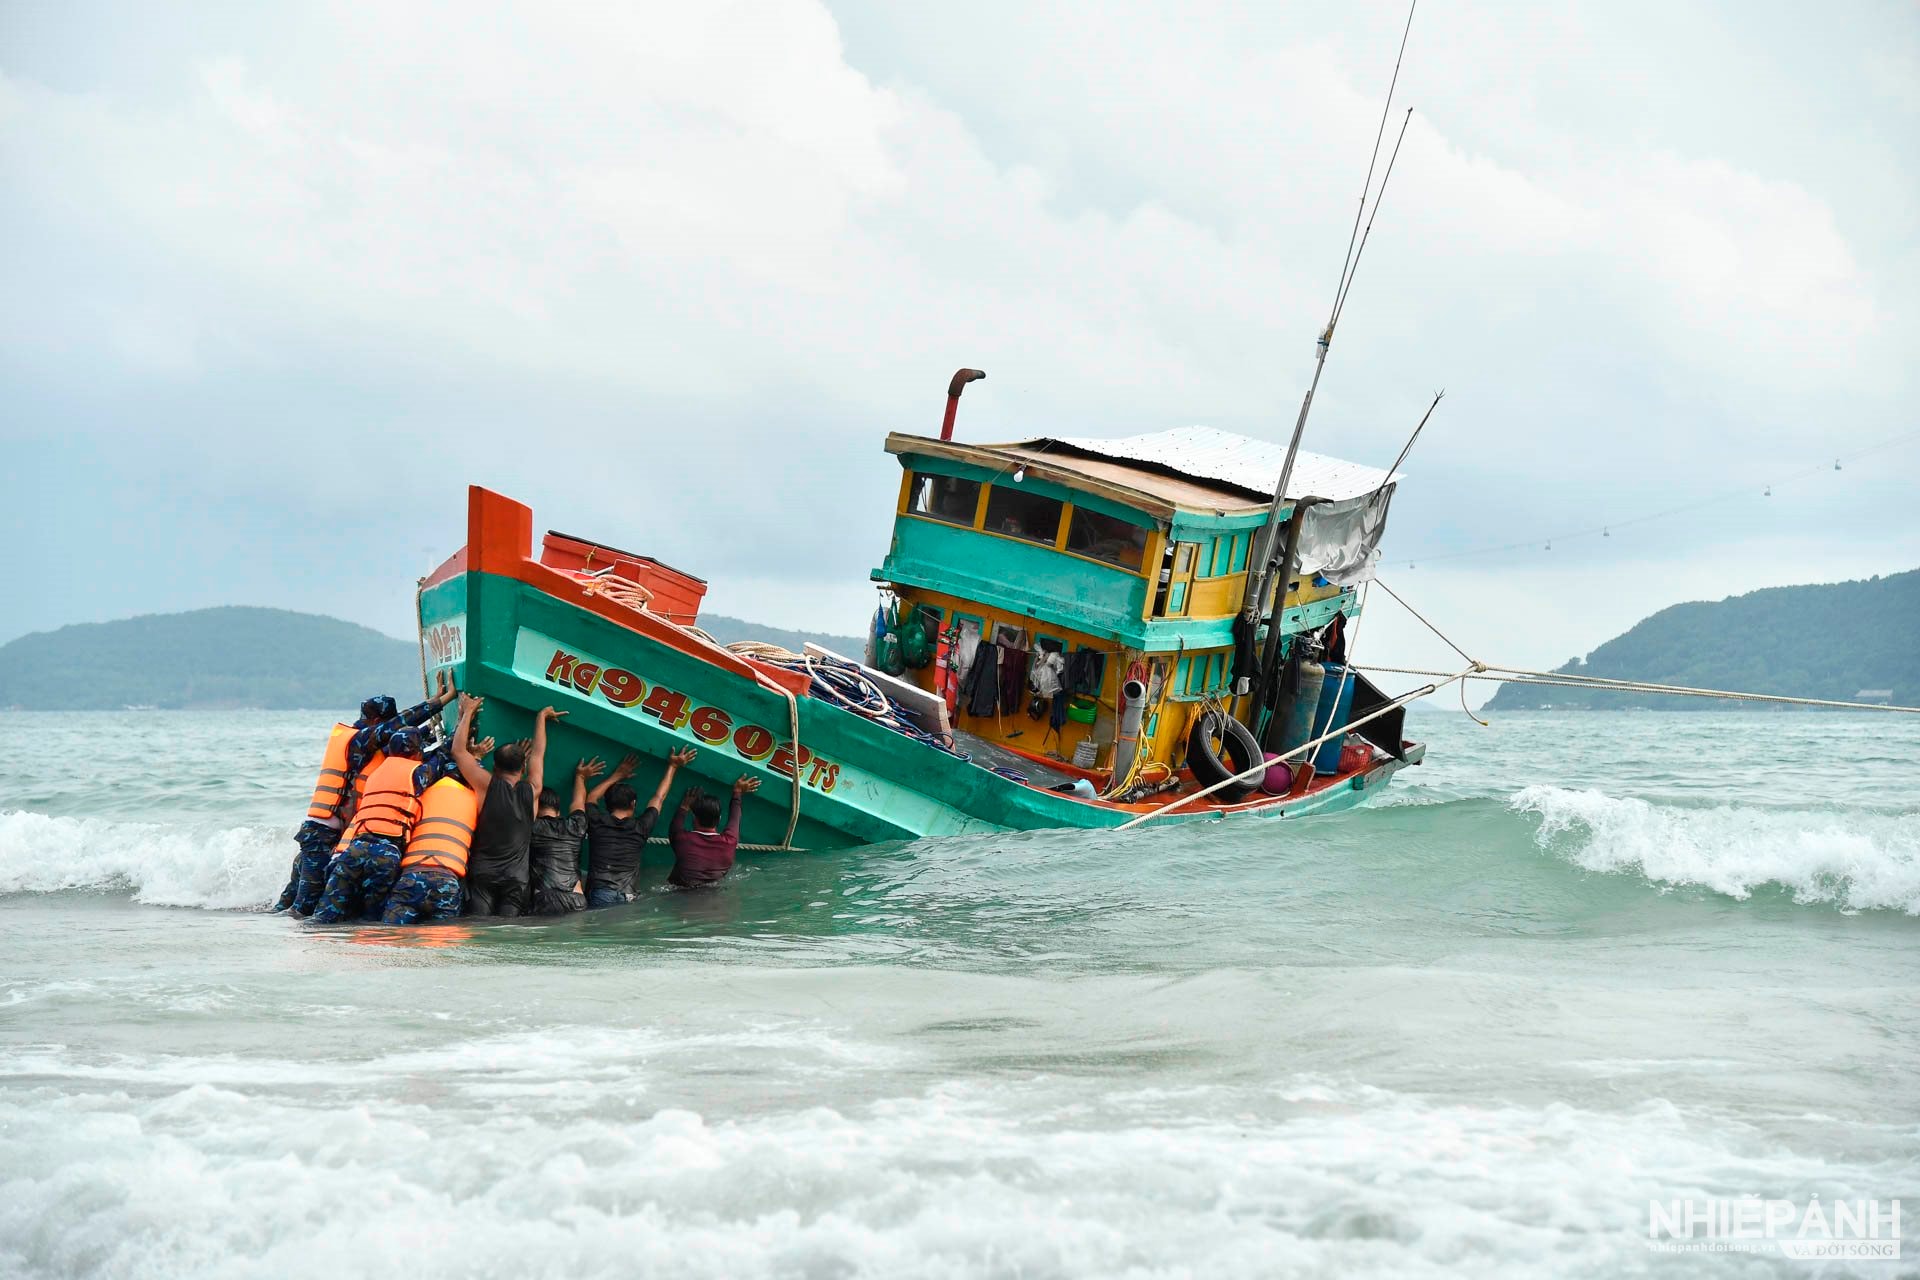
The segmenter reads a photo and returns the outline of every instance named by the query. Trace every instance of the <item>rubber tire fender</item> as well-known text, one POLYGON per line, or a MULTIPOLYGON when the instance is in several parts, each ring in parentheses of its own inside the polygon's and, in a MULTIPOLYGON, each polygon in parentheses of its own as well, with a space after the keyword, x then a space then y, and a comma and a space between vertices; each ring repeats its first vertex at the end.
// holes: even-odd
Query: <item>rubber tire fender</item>
MULTIPOLYGON (((1264 756, 1250 731, 1240 722, 1210 710, 1194 723, 1188 738, 1187 764, 1197 781, 1205 788, 1247 771, 1263 760, 1264 756), (1221 760, 1212 747, 1212 740, 1216 733, 1222 736, 1230 764, 1221 760)), ((1259 779, 1253 778, 1225 787, 1213 794, 1223 802, 1233 803, 1244 799, 1256 789, 1259 779)))

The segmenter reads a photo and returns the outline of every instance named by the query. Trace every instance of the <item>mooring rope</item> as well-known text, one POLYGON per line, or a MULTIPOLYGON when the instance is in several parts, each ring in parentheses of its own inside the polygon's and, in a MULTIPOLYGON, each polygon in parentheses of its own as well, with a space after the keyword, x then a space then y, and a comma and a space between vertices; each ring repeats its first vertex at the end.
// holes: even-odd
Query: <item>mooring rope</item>
POLYGON ((424 636, 424 587, 426 578, 417 579, 416 588, 416 634, 418 642, 423 697, 430 698, 434 695, 428 685, 426 647, 424 636))
MULTIPOLYGON (((1565 672, 1550 672, 1477 662, 1449 637, 1382 580, 1376 577, 1374 581, 1417 620, 1457 653, 1475 664, 1475 671, 1467 679, 1508 683, 1639 692, 1844 709, 1861 709, 1920 714, 1920 707, 1797 697, 1676 685, 1653 681, 1616 679, 1565 672)), ((1354 664, 1362 671, 1433 677, 1448 674, 1436 670, 1354 664)), ((1467 713, 1484 726, 1489 722, 1467 713)), ((1463 682, 1462 704, 1465 708, 1463 682)))
MULTIPOLYGON (((1805 706, 1920 714, 1920 707, 1838 700, 1807 698, 1742 691, 1735 691, 1577 675, 1573 673, 1539 671, 1487 664, 1483 674, 1471 674, 1468 679, 1516 684, 1589 689, 1597 691, 1639 692, 1740 701, 1752 701, 1805 706)), ((1356 664, 1360 670, 1379 673, 1428 676, 1445 674, 1425 669, 1356 664)))
MULTIPOLYGON (((790 807, 787 829, 781 845, 772 847, 777 851, 792 851, 792 842, 800 815, 801 803, 801 749, 797 700, 791 690, 769 679, 762 673, 755 671, 756 680, 765 688, 778 692, 785 698, 789 712, 791 752, 790 807)), ((741 848, 760 848, 742 844, 741 848)))

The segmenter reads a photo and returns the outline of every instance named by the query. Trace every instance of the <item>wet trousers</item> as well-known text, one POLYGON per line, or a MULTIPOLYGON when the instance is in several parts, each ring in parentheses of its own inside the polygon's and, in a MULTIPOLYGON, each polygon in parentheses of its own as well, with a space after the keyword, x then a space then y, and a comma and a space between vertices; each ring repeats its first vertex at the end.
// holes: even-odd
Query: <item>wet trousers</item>
POLYGON ((386 898, 380 918, 383 924, 409 925, 425 921, 453 920, 459 917, 464 898, 462 879, 443 867, 415 866, 402 870, 386 898))
POLYGON ((378 920, 387 895, 398 877, 401 851, 394 841, 378 836, 362 835, 329 863, 325 885, 318 907, 311 917, 314 922, 329 924, 353 919, 378 920))
POLYGON ((340 837, 340 831, 310 818, 295 833, 297 852, 293 860, 289 880, 272 910, 277 911, 290 910, 296 917, 306 917, 314 911, 324 889, 327 864, 340 837))

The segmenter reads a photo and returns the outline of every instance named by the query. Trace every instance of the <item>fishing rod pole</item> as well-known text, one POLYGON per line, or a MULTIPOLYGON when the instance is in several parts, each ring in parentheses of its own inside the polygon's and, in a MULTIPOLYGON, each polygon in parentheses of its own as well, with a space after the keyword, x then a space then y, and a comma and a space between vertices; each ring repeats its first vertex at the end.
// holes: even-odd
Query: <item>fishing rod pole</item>
MULTIPOLYGON (((1373 193, 1373 214, 1365 218, 1365 232, 1360 229, 1400 71, 1417 1, 1412 0, 1392 75, 1355 220, 1356 237, 1352 232, 1329 320, 1317 339, 1314 371, 1297 416, 1265 523, 1259 529, 1252 562, 1256 571, 1249 581, 1242 613, 1243 624, 1250 633, 1256 626, 1279 567, 1274 556, 1283 512, 1287 505, 1286 493, 1298 455, 1314 396, 1325 366, 1333 334, 1365 248, 1411 116, 1409 108, 1378 191, 1373 193)), ((1253 693, 1256 707, 1265 695, 1266 678, 1263 672, 1257 683, 1251 677, 1241 680, 1240 694, 1253 693)), ((1276 614, 1282 601, 1276 600, 1276 614)))
POLYGON ((1405 460, 1446 393, 1443 389, 1436 392, 1428 409, 1423 415, 1413 432, 1395 460, 1388 469, 1380 484, 1369 497, 1369 501, 1377 497, 1391 480, 1394 474, 1405 460))

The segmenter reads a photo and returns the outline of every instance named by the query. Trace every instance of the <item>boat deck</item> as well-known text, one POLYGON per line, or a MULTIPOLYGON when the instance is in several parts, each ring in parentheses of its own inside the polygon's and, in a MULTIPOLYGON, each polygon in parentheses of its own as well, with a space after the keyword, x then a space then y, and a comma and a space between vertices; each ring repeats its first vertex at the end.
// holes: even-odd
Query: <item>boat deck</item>
MULTIPOLYGON (((1289 808, 1324 797, 1330 791, 1366 786, 1369 777, 1384 766, 1419 764, 1425 753, 1424 744, 1404 742, 1399 759, 1376 750, 1362 766, 1329 775, 1312 774, 1305 784, 1280 797, 1258 791, 1239 801, 1225 801, 1219 792, 1194 803, 1187 812, 1235 813, 1270 808, 1289 808)), ((982 767, 1005 769, 1025 777, 1029 786, 1049 790, 1082 777, 1099 786, 1106 775, 1078 768, 1069 762, 1042 757, 954 730, 955 746, 982 767)), ((1080 803, 1132 814, 1148 814, 1205 788, 1183 769, 1177 786, 1128 804, 1070 795, 1064 797, 1080 803)))

